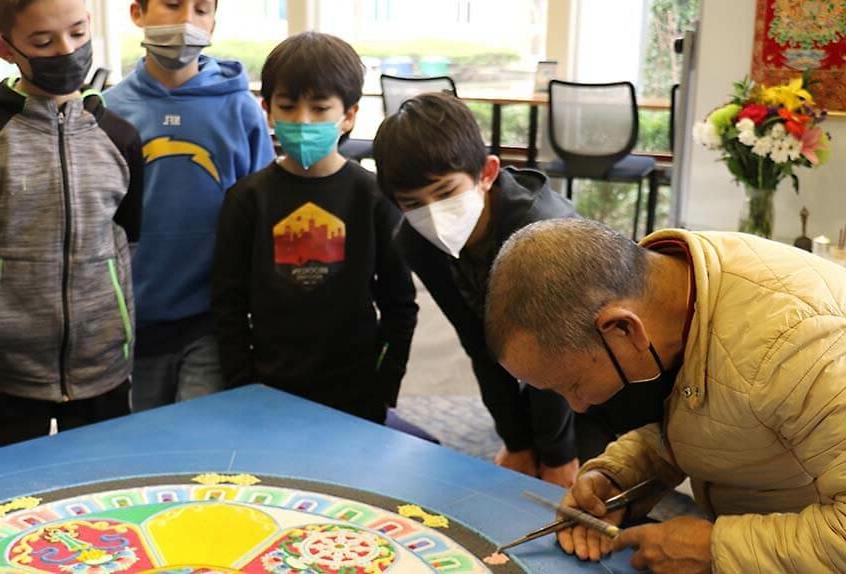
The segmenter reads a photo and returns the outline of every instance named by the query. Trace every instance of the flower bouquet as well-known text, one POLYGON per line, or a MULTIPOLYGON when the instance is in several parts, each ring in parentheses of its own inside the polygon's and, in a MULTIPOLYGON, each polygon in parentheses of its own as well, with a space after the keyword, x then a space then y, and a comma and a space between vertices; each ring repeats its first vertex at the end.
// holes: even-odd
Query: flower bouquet
POLYGON ((817 107, 808 89, 810 83, 808 73, 783 85, 769 87, 755 83, 748 79, 735 83, 733 96, 730 102, 710 113, 706 120, 695 124, 693 130, 694 139, 708 148, 721 151, 721 159, 738 182, 744 184, 747 198, 739 230, 770 238, 772 232, 774 191, 783 178, 790 177, 797 194, 799 189, 798 178, 793 170, 795 166, 814 167, 826 162, 829 155, 830 136, 818 126, 826 118, 826 111, 817 107))

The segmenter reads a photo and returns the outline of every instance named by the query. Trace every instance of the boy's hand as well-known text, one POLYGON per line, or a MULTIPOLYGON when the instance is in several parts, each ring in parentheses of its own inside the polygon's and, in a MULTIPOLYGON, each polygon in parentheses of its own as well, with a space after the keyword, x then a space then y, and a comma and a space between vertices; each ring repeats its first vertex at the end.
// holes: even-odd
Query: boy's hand
POLYGON ((572 487, 577 477, 580 466, 580 461, 576 458, 567 463, 559 466, 551 467, 545 465, 541 463, 539 466, 539 476, 542 480, 568 488, 572 487))
MULTIPOLYGON (((613 525, 618 525, 622 522, 625 512, 625 508, 606 514, 604 500, 622 492, 609 478, 599 471, 587 471, 577 479, 572 489, 567 492, 562 504, 586 511, 613 525)), ((558 541, 564 551, 569 554, 575 553, 580 559, 596 561, 612 550, 612 540, 592 529, 579 525, 572 528, 564 529, 558 533, 558 541)))
POLYGON ((538 467, 537 458, 533 450, 529 449, 518 451, 510 451, 504 445, 496 455, 494 459, 495 464, 534 477, 538 477, 538 467))

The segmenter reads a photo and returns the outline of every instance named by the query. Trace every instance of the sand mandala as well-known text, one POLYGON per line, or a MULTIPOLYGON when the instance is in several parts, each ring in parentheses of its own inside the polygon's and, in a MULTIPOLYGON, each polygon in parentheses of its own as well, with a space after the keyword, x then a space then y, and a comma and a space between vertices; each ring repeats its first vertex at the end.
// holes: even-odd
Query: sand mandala
POLYGON ((495 545, 478 533, 444 516, 402 501, 333 484, 249 475, 206 474, 202 475, 146 477, 86 485, 12 500, 0 505, 0 573, 40 573, 93 574, 155 572, 174 574, 209 574, 237 572, 283 574, 379 574, 390 571, 403 574, 429 574, 514 573, 525 572, 518 562, 489 566, 480 560, 494 551, 495 545))

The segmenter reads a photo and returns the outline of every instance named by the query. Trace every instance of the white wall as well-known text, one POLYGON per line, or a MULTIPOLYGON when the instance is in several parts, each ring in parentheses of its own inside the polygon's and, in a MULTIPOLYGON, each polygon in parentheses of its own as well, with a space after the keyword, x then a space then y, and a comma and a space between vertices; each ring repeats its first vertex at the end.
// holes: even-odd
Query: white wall
MULTIPOLYGON (((697 46, 698 79, 693 101, 694 119, 703 119, 714 108, 726 102, 732 89, 732 83, 750 74, 754 35, 755 0, 708 0, 702 2, 701 32, 697 46)), ((846 118, 829 118, 824 126, 833 138, 831 159, 821 168, 796 170, 800 180, 800 195, 795 194, 789 181, 783 182, 776 195, 774 239, 791 241, 801 233, 799 212, 804 204, 810 211, 808 233, 811 237, 821 234, 836 238, 838 228, 846 223, 846 118)), ((680 224, 691 229, 710 229, 735 230, 742 205, 743 189, 733 182, 725 165, 717 160, 717 154, 691 142, 692 148, 689 178, 682 183, 684 198, 680 224)))

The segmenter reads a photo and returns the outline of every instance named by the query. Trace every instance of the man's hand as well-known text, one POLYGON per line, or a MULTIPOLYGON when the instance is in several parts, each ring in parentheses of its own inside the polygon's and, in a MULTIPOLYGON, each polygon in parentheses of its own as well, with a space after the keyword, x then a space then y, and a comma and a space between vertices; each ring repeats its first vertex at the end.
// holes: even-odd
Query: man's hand
MULTIPOLYGON (((563 501, 564 505, 584 510, 596 516, 613 525, 620 525, 624 516, 625 508, 606 514, 604 500, 622 492, 608 477, 598 471, 588 471, 579 477, 572 489, 568 491, 563 501)), ((564 551, 569 554, 576 554, 580 559, 597 561, 605 554, 611 552, 611 539, 594 530, 579 525, 572 528, 562 530, 558 534, 558 541, 564 551)))
POLYGON ((691 517, 679 517, 662 523, 638 526, 625 529, 612 543, 612 549, 616 551, 630 546, 638 548, 631 560, 631 565, 638 570, 648 570, 656 574, 669 573, 688 574, 711 573, 710 537, 713 525, 709 521, 691 517))
POLYGON ((578 459, 574 459, 569 462, 559 466, 551 467, 545 465, 541 463, 539 466, 539 476, 542 480, 568 488, 572 487, 576 479, 580 467, 580 463, 578 459))
POLYGON ((518 451, 509 451, 504 445, 496 455, 494 459, 495 464, 534 477, 538 477, 538 467, 537 458, 533 450, 529 449, 518 451))

